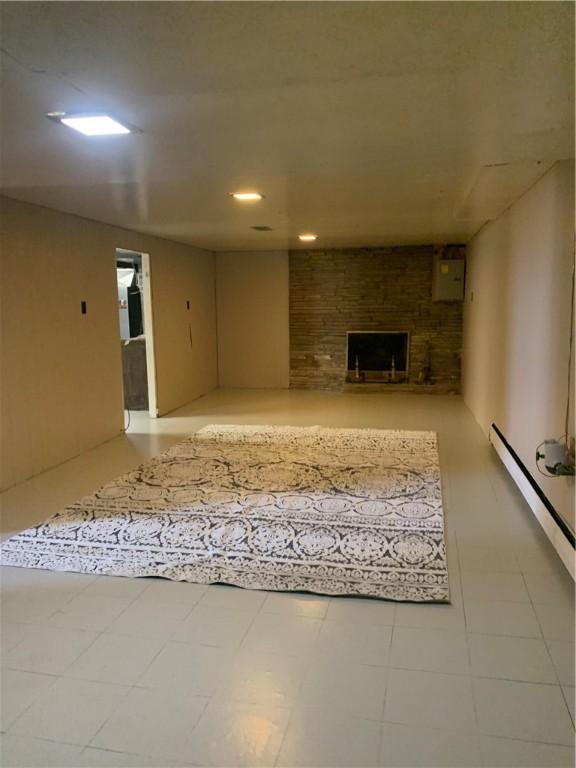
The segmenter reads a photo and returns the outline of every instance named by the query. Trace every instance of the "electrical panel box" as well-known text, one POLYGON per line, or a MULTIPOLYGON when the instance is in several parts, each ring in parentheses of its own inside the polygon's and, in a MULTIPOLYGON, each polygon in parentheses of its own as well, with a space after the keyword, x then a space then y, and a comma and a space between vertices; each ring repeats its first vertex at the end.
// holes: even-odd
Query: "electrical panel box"
POLYGON ((465 261, 462 259, 439 259, 435 261, 434 269, 433 292, 433 301, 463 301, 464 297, 465 261))

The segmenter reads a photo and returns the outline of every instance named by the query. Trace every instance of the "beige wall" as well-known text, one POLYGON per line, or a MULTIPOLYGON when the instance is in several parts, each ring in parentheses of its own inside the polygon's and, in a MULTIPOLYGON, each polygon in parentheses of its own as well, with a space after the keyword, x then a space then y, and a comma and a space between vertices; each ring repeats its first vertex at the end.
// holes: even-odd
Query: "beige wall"
POLYGON ((36 474, 120 433, 123 429, 122 386, 115 267, 115 248, 121 247, 150 253, 159 411, 163 414, 212 389, 217 383, 213 254, 1 197, 0 308, 1 339, 0 486, 4 488, 36 474), (80 301, 87 300, 88 315, 80 314, 80 301), (186 311, 186 299, 191 300, 191 311, 186 311), (189 325, 193 341, 191 349, 189 325))
POLYGON ((276 387, 283 388, 289 386, 289 371, 288 254, 284 252, 267 252, 218 253, 216 257, 218 325, 218 344, 219 382, 221 387, 236 387, 257 388, 276 387))
POLYGON ((217 348, 214 256, 210 253, 167 241, 156 240, 149 243, 146 238, 146 249, 151 255, 151 272, 158 411, 162 415, 214 389, 217 385, 217 348), (190 304, 190 310, 186 309, 188 300, 190 304))
POLYGON ((569 478, 548 479, 538 474, 535 464, 535 448, 543 439, 563 435, 567 390, 570 319, 571 275, 574 262, 574 166, 571 161, 557 164, 533 187, 498 219, 486 225, 468 246, 466 300, 465 304, 463 371, 465 401, 486 433, 493 422, 498 426, 559 512, 574 525, 574 480, 569 478))

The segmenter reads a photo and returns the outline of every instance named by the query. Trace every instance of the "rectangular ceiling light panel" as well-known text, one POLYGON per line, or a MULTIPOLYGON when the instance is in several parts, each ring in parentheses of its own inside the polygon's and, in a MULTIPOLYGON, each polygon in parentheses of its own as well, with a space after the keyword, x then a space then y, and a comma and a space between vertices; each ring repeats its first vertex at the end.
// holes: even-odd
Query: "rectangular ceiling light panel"
POLYGON ((87 136, 104 136, 128 134, 132 132, 129 128, 107 115, 103 114, 101 115, 81 115, 75 116, 69 115, 65 115, 60 118, 61 123, 87 136))

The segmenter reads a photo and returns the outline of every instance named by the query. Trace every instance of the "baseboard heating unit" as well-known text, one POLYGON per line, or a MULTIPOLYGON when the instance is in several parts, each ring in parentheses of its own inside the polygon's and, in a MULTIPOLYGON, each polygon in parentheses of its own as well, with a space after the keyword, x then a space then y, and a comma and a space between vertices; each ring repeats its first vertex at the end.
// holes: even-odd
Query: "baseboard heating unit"
POLYGON ((509 473, 532 510, 573 579, 576 579, 575 556, 575 535, 568 525, 549 500, 523 462, 497 426, 493 423, 490 430, 489 439, 509 473))

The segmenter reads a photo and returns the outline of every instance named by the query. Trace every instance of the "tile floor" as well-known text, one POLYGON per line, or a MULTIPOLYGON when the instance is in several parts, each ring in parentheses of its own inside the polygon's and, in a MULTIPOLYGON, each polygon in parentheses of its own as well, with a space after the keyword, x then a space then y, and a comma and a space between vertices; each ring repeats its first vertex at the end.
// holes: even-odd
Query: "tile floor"
POLYGON ((228 587, 102 577, 8 568, 2 571, 2 766, 15 766, 343 766, 573 766, 574 755, 574 585, 461 400, 456 397, 365 395, 278 391, 217 391, 157 421, 134 413, 129 433, 4 493, 2 537, 29 526, 207 423, 325 424, 335 426, 434 429, 439 432, 452 602, 451 606, 396 604, 379 601, 244 591, 228 587))

